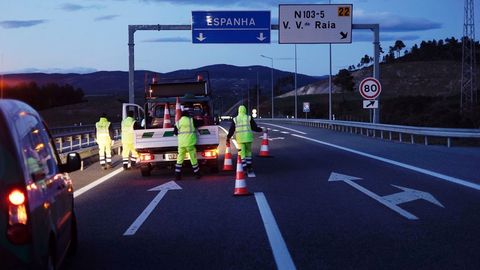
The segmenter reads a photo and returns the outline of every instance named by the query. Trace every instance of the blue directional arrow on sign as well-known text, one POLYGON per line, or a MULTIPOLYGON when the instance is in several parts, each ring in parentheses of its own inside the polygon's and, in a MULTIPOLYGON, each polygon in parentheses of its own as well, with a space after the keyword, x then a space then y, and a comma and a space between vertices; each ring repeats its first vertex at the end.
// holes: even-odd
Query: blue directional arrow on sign
POLYGON ((271 32, 270 31, 270 11, 192 11, 192 43, 270 43, 271 32))

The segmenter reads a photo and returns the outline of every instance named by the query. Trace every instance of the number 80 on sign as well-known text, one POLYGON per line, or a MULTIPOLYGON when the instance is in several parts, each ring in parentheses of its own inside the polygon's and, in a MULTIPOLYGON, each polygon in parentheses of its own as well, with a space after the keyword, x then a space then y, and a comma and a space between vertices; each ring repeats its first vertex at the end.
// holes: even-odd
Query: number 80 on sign
POLYGON ((359 89, 361 95, 366 99, 373 99, 377 98, 380 94, 382 89, 381 86, 380 82, 376 79, 372 77, 367 77, 360 82, 359 89))

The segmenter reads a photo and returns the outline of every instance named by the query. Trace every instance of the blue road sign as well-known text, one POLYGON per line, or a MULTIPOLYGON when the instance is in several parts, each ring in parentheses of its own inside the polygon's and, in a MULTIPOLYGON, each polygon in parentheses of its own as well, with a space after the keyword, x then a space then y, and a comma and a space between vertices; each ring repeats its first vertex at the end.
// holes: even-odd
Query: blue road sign
POLYGON ((270 29, 270 11, 192 11, 192 43, 270 43, 271 32, 270 29))

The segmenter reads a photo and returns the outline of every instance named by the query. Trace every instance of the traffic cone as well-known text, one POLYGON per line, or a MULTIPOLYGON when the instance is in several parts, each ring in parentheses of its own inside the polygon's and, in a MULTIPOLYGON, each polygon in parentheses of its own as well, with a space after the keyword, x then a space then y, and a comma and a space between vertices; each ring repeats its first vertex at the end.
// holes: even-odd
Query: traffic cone
POLYGON ((268 136, 266 131, 264 131, 262 140, 261 145, 259 156, 260 157, 272 157, 269 155, 268 144, 268 136))
POLYGON ((163 128, 170 128, 172 127, 171 122, 170 114, 169 112, 168 103, 166 103, 165 106, 164 115, 163 128))
POLYGON ((179 123, 178 122, 180 119, 182 115, 181 112, 181 107, 178 96, 176 99, 176 103, 175 118, 175 123, 179 123))
POLYGON ((230 143, 227 143, 226 146, 224 161, 224 165, 223 170, 226 171, 233 171, 234 168, 233 167, 232 157, 230 147, 230 143))
POLYGON ((247 188, 244 171, 243 172, 243 167, 241 159, 240 154, 238 154, 237 162, 236 179, 235 184, 235 188, 233 196, 240 196, 251 195, 251 194, 247 189, 247 188))

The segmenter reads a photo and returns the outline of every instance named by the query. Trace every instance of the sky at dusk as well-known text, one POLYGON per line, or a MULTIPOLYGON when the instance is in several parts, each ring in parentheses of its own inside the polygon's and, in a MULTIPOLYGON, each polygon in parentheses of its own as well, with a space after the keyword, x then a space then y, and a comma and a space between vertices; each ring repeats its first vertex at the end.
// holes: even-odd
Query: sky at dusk
MULTIPOLYGON (((191 25, 191 11, 271 10, 272 24, 278 24, 278 4, 328 4, 329 1, 284 1, 280 2, 269 0, 257 1, 235 0, 226 1, 220 0, 89 0, 75 1, 39 0, 0 0, 0 73, 44 72, 49 73, 86 73, 96 71, 128 71, 128 25, 140 24, 191 25)), ((294 72, 294 44, 278 44, 278 31, 272 31, 271 44, 192 44, 191 31, 138 31, 135 35, 135 68, 163 72, 195 68, 215 64, 227 64, 240 66, 261 65, 270 67, 270 60, 259 56, 263 54, 273 58, 274 68, 294 72)), ((379 23, 381 44, 385 51, 399 38, 409 47, 424 40, 441 39, 452 37, 461 38, 463 31, 464 0, 373 0, 337 1, 332 0, 331 4, 353 4, 353 23, 379 23)), ((332 46, 332 66, 334 75, 341 69, 359 63, 363 54, 373 55, 372 32, 368 30, 354 30, 352 44, 336 44, 332 46)), ((316 76, 329 74, 329 63, 328 44, 298 44, 297 49, 298 73, 316 76)), ((480 27, 476 18, 476 37, 480 27)), ((475 12, 477 18, 480 14, 476 3, 475 12)))

